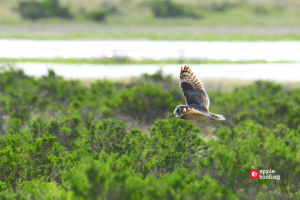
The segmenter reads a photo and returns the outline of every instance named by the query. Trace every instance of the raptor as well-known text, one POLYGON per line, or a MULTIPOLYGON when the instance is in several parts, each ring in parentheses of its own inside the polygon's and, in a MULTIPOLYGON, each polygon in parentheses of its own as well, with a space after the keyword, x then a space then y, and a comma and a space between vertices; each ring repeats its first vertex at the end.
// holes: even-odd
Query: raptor
POLYGON ((174 112, 175 116, 182 119, 191 120, 200 120, 204 119, 215 120, 226 120, 222 115, 214 114, 209 112, 210 101, 208 96, 205 90, 203 85, 200 80, 194 73, 189 66, 182 66, 180 73, 180 83, 182 91, 186 101, 186 105, 180 105, 175 108, 174 112))

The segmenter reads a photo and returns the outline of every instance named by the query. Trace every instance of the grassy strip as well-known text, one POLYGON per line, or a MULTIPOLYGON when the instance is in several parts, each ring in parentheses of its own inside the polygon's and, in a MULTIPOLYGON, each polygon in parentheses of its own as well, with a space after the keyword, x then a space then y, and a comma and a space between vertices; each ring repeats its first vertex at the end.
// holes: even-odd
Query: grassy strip
MULTIPOLYGON (((299 1, 295 0, 286 1, 254 0, 250 0, 240 1, 232 0, 188 1, 182 0, 170 1, 179 3, 179 6, 187 9, 181 10, 183 15, 174 16, 170 16, 165 18, 155 17, 155 13, 150 3, 157 3, 165 1, 144 1, 138 0, 126 1, 116 0, 112 2, 100 0, 101 1, 89 0, 85 1, 73 0, 59 0, 63 6, 68 6, 74 16, 74 20, 64 20, 54 17, 31 21, 22 19, 21 15, 13 8, 17 8, 19 0, 11 0, 9 1, 0 1, 0 24, 64 24, 101 24, 119 26, 126 26, 130 25, 147 26, 147 25, 154 26, 246 26, 262 27, 269 26, 278 27, 282 26, 289 27, 299 27, 299 19, 300 15, 299 8, 299 1), (105 21, 97 22, 92 20, 87 14, 90 10, 103 9, 108 5, 114 10, 106 9, 105 21), (193 12, 197 17, 189 17, 193 12), (116 14, 116 10, 122 11, 116 14)), ((168 14, 168 10, 164 10, 163 13, 168 14)), ((162 3, 161 6, 168 6, 162 3)))
POLYGON ((10 31, 0 31, 0 38, 5 39, 21 39, 44 40, 158 40, 193 41, 300 41, 300 34, 272 34, 268 35, 256 34, 223 34, 195 33, 191 32, 187 33, 175 32, 136 32, 104 31, 81 31, 66 31, 48 32, 44 32, 10 31))
MULTIPOLYGON (((218 60, 165 60, 161 61, 155 60, 134 60, 123 58, 125 59, 71 59, 73 58, 65 59, 16 59, 4 58, 0 58, 0 62, 9 62, 13 63, 18 62, 44 63, 50 63, 71 64, 105 64, 103 65, 110 64, 188 64, 238 64, 249 63, 247 64, 264 63, 270 63, 270 62, 262 60, 248 61, 240 61, 218 60)), ((271 63, 292 63, 294 62, 288 61, 275 61, 271 63)))

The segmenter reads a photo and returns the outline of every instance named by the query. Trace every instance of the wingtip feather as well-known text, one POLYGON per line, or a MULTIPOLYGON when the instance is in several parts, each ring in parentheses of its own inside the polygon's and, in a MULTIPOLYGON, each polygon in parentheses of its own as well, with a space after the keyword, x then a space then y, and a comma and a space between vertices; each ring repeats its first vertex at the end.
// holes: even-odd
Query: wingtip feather
POLYGON ((218 118, 215 119, 222 121, 226 120, 224 119, 226 118, 222 115, 214 115, 218 118))

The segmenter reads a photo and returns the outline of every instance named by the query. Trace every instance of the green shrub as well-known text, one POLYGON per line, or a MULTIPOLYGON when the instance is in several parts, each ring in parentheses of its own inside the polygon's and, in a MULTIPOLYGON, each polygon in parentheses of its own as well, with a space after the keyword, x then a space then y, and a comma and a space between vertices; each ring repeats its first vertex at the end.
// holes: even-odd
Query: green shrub
POLYGON ((60 155, 62 148, 56 141, 56 136, 46 135, 38 138, 34 138, 31 133, 27 131, 21 132, 15 136, 11 130, 9 133, 7 136, 2 136, 0 140, 0 157, 1 155, 0 168, 1 172, 0 177, 0 181, 5 182, 9 190, 19 190, 24 181, 30 180, 34 178, 42 178, 50 180, 55 180, 59 179, 59 174, 56 167, 61 161, 60 155))
POLYGON ((269 197, 273 196, 277 199, 284 199, 295 198, 296 194, 300 189, 298 184, 300 180, 300 163, 297 157, 300 151, 299 138, 300 134, 299 129, 291 131, 284 125, 278 125, 275 129, 271 130, 255 123, 245 121, 238 127, 234 128, 235 137, 232 142, 230 135, 230 130, 226 128, 218 129, 217 133, 220 139, 216 141, 212 141, 211 162, 211 175, 222 183, 226 185, 242 198, 246 198, 248 196, 252 196, 254 200, 261 195, 265 195, 269 197), (261 179, 257 180, 250 179, 249 174, 251 169, 266 170, 271 169, 275 170, 275 175, 280 175, 280 180, 261 179), (281 190, 281 193, 276 192, 281 190))
POLYGON ((118 105, 118 111, 125 115, 129 116, 135 119, 139 119, 140 122, 147 122, 152 124, 155 119, 165 118, 171 109, 175 108, 174 106, 172 92, 168 91, 163 92, 160 88, 156 86, 145 85, 143 86, 135 86, 128 89, 124 89, 120 94, 121 101, 122 103, 118 105))
POLYGON ((97 8, 99 9, 94 9, 89 11, 89 12, 86 13, 87 18, 89 18, 95 21, 99 21, 97 22, 104 21, 105 19, 107 14, 106 13, 104 9, 103 9, 97 8))
POLYGON ((199 131, 192 123, 187 123, 183 126, 174 127, 174 125, 169 121, 163 120, 159 120, 151 127, 150 134, 150 139, 149 148, 145 149, 142 155, 141 166, 143 166, 143 171, 140 172, 144 174, 149 173, 158 177, 166 173, 170 173, 177 169, 181 168, 185 168, 191 171, 199 172, 201 167, 200 164, 202 160, 200 152, 208 148, 204 141, 198 136, 199 131))
POLYGON ((155 16, 155 17, 162 18, 167 18, 182 17, 201 18, 201 15, 195 11, 192 7, 187 7, 186 5, 182 5, 174 2, 170 0, 165 0, 159 1, 161 0, 154 0, 156 1, 152 1, 149 5, 155 16))
POLYGON ((45 0, 43 1, 20 1, 18 4, 17 10, 20 14, 22 18, 27 19, 36 20, 42 18, 57 17, 67 19, 73 18, 70 12, 68 7, 62 7, 59 2, 58 0, 45 0))
POLYGON ((60 200, 71 199, 72 197, 72 193, 68 192, 63 188, 61 186, 57 186, 56 182, 52 182, 46 183, 48 182, 40 181, 35 179, 24 183, 22 192, 20 191, 14 193, 10 193, 6 191, 2 192, 0 192, 0 198, 4 200, 13 200, 17 199, 20 200, 35 199, 50 200, 55 199, 60 200))
POLYGON ((64 175, 64 179, 68 188, 72 191, 77 198, 88 199, 191 199, 189 200, 202 198, 207 199, 237 199, 231 191, 220 185, 208 176, 204 176, 203 180, 193 181, 194 175, 192 174, 187 175, 187 170, 183 169, 178 170, 171 174, 167 174, 158 179, 152 176, 147 176, 144 180, 140 174, 136 174, 131 168, 131 166, 134 161, 127 156, 124 155, 120 157, 115 154, 109 156, 101 152, 98 159, 99 160, 87 159, 72 170, 64 175))
POLYGON ((109 1, 107 2, 101 3, 100 7, 91 9, 92 10, 85 11, 84 9, 83 13, 85 16, 86 17, 95 21, 96 21, 100 22, 105 20, 106 19, 108 15, 116 15, 121 14, 120 7, 122 7, 122 3, 116 4, 115 2, 109 1))
POLYGON ((155 125, 150 130, 150 138, 143 134, 140 130, 136 129, 128 130, 127 124, 125 124, 120 121, 109 120, 105 120, 101 123, 96 125, 92 125, 87 135, 87 140, 89 143, 92 150, 92 155, 96 155, 101 152, 112 153, 117 153, 122 156, 124 154, 136 159, 132 168, 144 175, 151 174, 159 177, 166 173, 171 173, 176 169, 184 167, 190 170, 199 170, 201 158, 198 155, 198 151, 202 151, 208 148, 204 141, 200 139, 196 134, 200 132, 193 124, 182 121, 182 127, 169 121, 156 121, 155 125))
POLYGON ((278 124, 284 124, 291 128, 297 128, 299 124, 300 120, 300 107, 298 106, 299 98, 299 94, 298 89, 290 90, 285 90, 278 84, 272 82, 266 81, 257 81, 253 84, 248 86, 234 89, 234 91, 230 93, 224 93, 214 92, 210 93, 211 104, 214 105, 214 109, 219 109, 218 112, 226 114, 224 116, 230 119, 225 123, 232 121, 234 117, 243 113, 245 119, 250 119, 270 128, 274 128, 278 124))
POLYGON ((92 125, 87 135, 88 137, 87 139, 96 155, 101 152, 112 153, 117 153, 121 155, 125 154, 130 155, 135 155, 142 149, 145 144, 146 140, 145 135, 142 135, 139 130, 128 131, 128 125, 119 121, 109 120, 105 120, 98 125, 92 125))
POLYGON ((0 199, 118 199, 269 199, 300 199, 300 164, 299 159, 300 147, 299 143, 300 133, 300 89, 284 89, 281 85, 266 81, 258 81, 248 86, 237 88, 228 93, 209 91, 213 112, 224 114, 227 119, 223 122, 187 121, 175 118, 173 111, 176 105, 185 103, 181 90, 170 76, 164 76, 161 71, 151 75, 145 74, 126 83, 100 80, 88 87, 75 80, 65 80, 50 70, 47 75, 37 79, 26 75, 20 70, 9 69, 0 71, 0 199), (251 179, 248 172, 255 168, 260 170, 273 168, 281 180, 251 179), (199 136, 209 133, 212 139, 205 141, 199 136), (118 120, 122 114, 124 121, 118 120))

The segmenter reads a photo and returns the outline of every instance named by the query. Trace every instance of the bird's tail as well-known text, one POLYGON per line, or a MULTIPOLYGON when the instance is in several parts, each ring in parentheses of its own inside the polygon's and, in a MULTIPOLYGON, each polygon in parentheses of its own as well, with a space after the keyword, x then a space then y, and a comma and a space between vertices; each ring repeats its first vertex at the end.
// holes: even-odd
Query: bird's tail
POLYGON ((221 121, 226 119, 221 115, 213 114, 214 113, 209 113, 211 118, 209 118, 213 121, 214 120, 221 120, 221 121))

